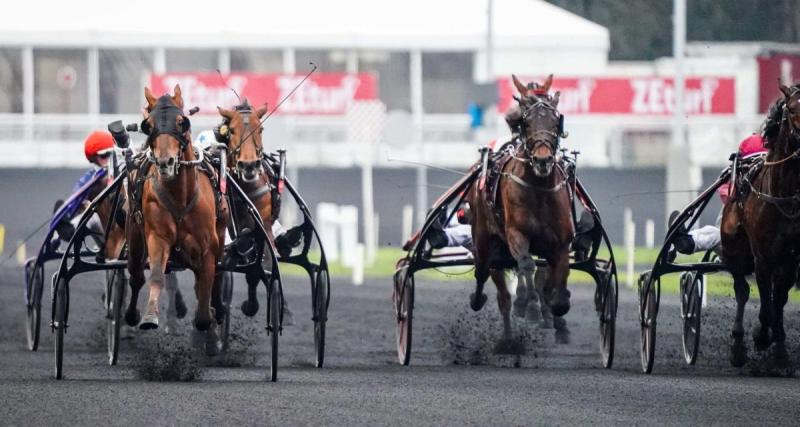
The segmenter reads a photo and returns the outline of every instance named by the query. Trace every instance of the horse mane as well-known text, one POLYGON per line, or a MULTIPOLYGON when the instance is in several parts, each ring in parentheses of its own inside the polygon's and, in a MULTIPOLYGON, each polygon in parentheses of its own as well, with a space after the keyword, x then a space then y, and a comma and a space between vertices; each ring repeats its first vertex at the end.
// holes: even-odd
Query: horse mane
POLYGON ((766 145, 769 147, 773 147, 777 140, 783 115, 783 109, 786 102, 785 97, 782 96, 772 103, 769 108, 767 116, 762 126, 762 135, 766 141, 766 145))

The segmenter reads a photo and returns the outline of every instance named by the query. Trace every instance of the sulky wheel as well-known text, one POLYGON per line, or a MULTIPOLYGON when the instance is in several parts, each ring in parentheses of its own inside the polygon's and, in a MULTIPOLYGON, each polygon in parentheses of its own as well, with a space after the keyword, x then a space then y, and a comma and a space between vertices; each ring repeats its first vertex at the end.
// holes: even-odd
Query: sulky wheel
POLYGON ((221 291, 222 304, 225 311, 222 325, 221 326, 221 334, 220 338, 222 345, 222 351, 225 352, 229 349, 229 340, 231 324, 231 306, 234 283, 233 274, 232 272, 224 272, 221 283, 222 288, 221 291))
POLYGON ((116 365, 118 357, 120 338, 120 328, 122 320, 122 312, 127 284, 127 280, 123 269, 118 269, 108 272, 107 277, 107 287, 108 291, 107 296, 108 309, 107 316, 107 342, 108 360, 110 365, 116 365))
POLYGON ((394 279, 395 283, 394 299, 396 314, 396 330, 398 359, 401 364, 406 366, 409 365, 412 345, 412 328, 414 297, 414 280, 413 275, 407 274, 407 269, 403 269, 395 273, 394 279))
POLYGON ((325 336, 330 287, 328 270, 321 270, 317 272, 313 285, 312 292, 312 303, 314 327, 314 341, 316 353, 316 365, 319 369, 323 366, 325 349, 325 336))
POLYGON ((651 373, 653 368, 656 339, 656 332, 658 304, 656 293, 656 287, 659 283, 658 279, 653 280, 649 273, 640 276, 638 286, 641 333, 641 365, 644 373, 651 373))
POLYGON ((62 379, 63 345, 64 347, 64 334, 67 326, 66 321, 68 306, 68 299, 67 282, 63 278, 58 281, 54 290, 54 315, 53 332, 55 333, 54 348, 54 367, 56 379, 62 379))
POLYGON ((28 293, 28 301, 26 317, 26 324, 27 346, 30 351, 36 351, 39 343, 41 319, 41 301, 43 289, 44 273, 44 268, 35 262, 32 262, 25 265, 25 271, 26 289, 28 293))
POLYGON ((695 272, 686 272, 681 275, 680 282, 681 310, 681 314, 683 326, 682 331, 682 336, 684 357, 687 364, 692 365, 696 362, 699 347, 700 337, 702 298, 704 282, 703 275, 695 272))
POLYGON ((279 280, 272 280, 268 295, 269 307, 268 311, 269 315, 269 328, 271 336, 271 381, 277 381, 278 363, 278 348, 281 323, 281 319, 282 301, 283 297, 279 280))
POLYGON ((604 368, 611 368, 613 363, 615 344, 615 329, 618 298, 616 282, 611 274, 604 274, 600 276, 601 286, 598 286, 598 292, 602 292, 602 296, 600 300, 599 311, 600 346, 601 352, 601 360, 604 368))

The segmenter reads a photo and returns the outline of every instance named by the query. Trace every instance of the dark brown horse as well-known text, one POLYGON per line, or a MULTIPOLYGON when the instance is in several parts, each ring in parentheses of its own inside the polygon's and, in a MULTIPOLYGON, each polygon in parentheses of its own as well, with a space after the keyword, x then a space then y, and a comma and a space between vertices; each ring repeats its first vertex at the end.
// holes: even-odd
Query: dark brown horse
POLYGON ((749 286, 744 276, 755 271, 760 297, 759 325, 752 331, 756 350, 764 350, 772 346, 772 355, 777 361, 788 362, 786 350, 783 311, 788 298, 788 292, 797 281, 797 270, 800 259, 800 135, 800 85, 789 87, 780 85, 784 96, 773 108, 767 122, 775 124, 774 129, 765 129, 767 157, 762 170, 752 183, 744 182, 749 195, 743 200, 730 199, 724 207, 721 226, 722 252, 724 260, 734 277, 734 286, 737 303, 737 310, 732 336, 731 361, 734 366, 743 366, 747 359, 747 352, 744 343, 743 315, 745 305, 749 297, 749 286))
MULTIPOLYGON (((253 111, 246 98, 241 105, 236 106, 231 110, 218 107, 219 112, 225 121, 218 131, 223 137, 228 147, 228 170, 258 210, 268 235, 272 238, 272 227, 278 211, 273 206, 273 188, 277 183, 273 182, 264 164, 263 158, 262 127, 260 120, 267 112, 266 105, 253 111), (224 132, 222 126, 226 126, 224 132)), ((248 298, 241 306, 242 312, 248 316, 253 316, 258 312, 259 306, 256 294, 259 277, 254 275, 246 275, 248 286, 248 298)), ((247 225, 251 220, 245 208, 241 206, 233 210, 240 214, 236 221, 244 227, 253 229, 256 225, 247 225)))
POLYGON ((227 207, 224 198, 217 202, 211 177, 199 170, 200 164, 190 142, 191 135, 189 122, 182 110, 184 106, 180 88, 176 85, 173 96, 164 95, 158 99, 145 87, 148 117, 142 122, 142 130, 149 135, 146 144, 149 159, 145 167, 139 170, 144 178, 141 197, 141 212, 131 208, 126 226, 129 254, 128 267, 132 292, 128 309, 125 316, 127 323, 145 329, 157 328, 159 323, 159 297, 164 286, 165 270, 170 257, 195 273, 195 291, 198 301, 194 322, 195 328, 201 331, 211 330, 209 336, 215 335, 213 303, 218 319, 223 315, 218 285, 222 275, 216 275, 216 266, 222 256, 227 215, 227 207), (151 274, 149 278, 150 292, 145 314, 141 321, 137 306, 138 294, 145 281, 144 270, 148 257, 151 274))
POLYGON ((547 261, 549 267, 544 292, 545 301, 555 316, 563 316, 570 308, 569 293, 566 288, 569 265, 570 244, 575 234, 565 173, 558 165, 558 148, 560 132, 560 115, 557 111, 559 92, 552 97, 542 94, 538 95, 513 77, 514 82, 519 92, 519 108, 521 123, 521 142, 516 148, 512 157, 501 169, 497 201, 491 207, 484 191, 475 186, 470 195, 470 204, 476 208, 472 219, 472 231, 474 239, 477 289, 471 297, 471 308, 479 310, 487 299, 483 292, 484 283, 491 276, 497 288, 498 303, 503 319, 503 341, 508 342, 511 338, 510 315, 511 301, 502 266, 494 261, 510 253, 520 273, 529 279, 537 267, 530 255, 535 255, 547 261))

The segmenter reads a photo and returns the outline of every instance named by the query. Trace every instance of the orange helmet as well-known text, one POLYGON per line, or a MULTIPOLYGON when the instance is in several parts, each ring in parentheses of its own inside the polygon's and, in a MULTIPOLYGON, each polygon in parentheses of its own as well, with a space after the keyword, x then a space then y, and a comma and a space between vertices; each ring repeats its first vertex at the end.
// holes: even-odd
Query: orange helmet
POLYGON ((84 150, 87 160, 91 161, 95 156, 104 154, 113 150, 114 144, 113 137, 109 132, 97 130, 91 133, 86 139, 84 143, 84 150))

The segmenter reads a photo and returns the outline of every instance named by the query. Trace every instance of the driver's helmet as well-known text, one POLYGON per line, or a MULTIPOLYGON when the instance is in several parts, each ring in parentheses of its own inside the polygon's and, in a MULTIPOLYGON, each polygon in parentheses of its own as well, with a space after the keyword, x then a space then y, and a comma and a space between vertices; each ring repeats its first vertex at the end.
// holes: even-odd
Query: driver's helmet
POLYGON ((194 145, 198 147, 203 150, 207 149, 216 142, 215 137, 213 131, 209 130, 206 130, 199 133, 197 137, 193 141, 194 145))
POLYGON ((108 131, 95 130, 84 140, 84 151, 86 159, 92 163, 97 156, 102 156, 112 152, 114 148, 114 143, 112 135, 108 131))

